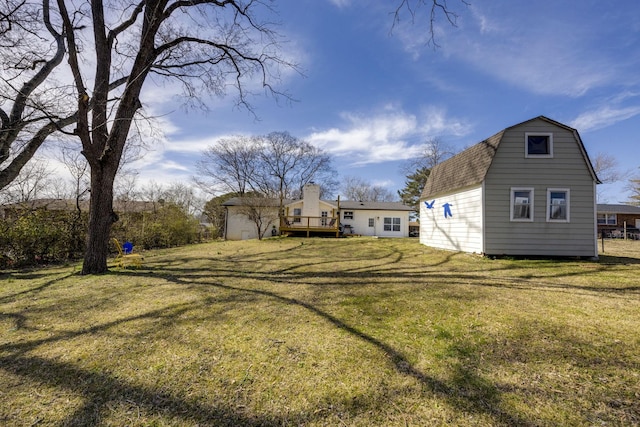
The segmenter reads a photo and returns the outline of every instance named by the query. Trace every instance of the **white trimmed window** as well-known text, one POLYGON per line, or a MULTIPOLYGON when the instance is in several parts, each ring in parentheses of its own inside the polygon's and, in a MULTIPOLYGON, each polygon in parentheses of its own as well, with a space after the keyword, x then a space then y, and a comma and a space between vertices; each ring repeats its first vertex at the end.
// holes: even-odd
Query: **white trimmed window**
POLYGON ((401 218, 395 217, 386 217, 384 218, 383 227, 384 231, 389 231, 400 232, 401 230, 401 218))
POLYGON ((344 211, 343 218, 346 219, 352 219, 354 218, 354 214, 353 211, 344 211))
POLYGON ((533 188, 516 187, 511 189, 510 216, 511 221, 529 222, 533 222, 533 214, 534 192, 533 188))
POLYGON ((569 222, 570 193, 569 189, 553 188, 549 188, 547 191, 547 222, 569 222))
POLYGON ((617 225, 617 214, 605 213, 603 214, 597 214, 597 223, 603 225, 617 225))
POLYGON ((373 227, 375 226, 375 222, 374 218, 368 218, 368 225, 369 227, 373 227))
POLYGON ((294 217, 293 222, 295 223, 299 223, 301 222, 301 218, 300 218, 302 211, 302 209, 300 208, 295 208, 293 209, 294 213, 294 217))
POLYGON ((553 133, 525 133, 525 158, 549 158, 553 157, 553 133))

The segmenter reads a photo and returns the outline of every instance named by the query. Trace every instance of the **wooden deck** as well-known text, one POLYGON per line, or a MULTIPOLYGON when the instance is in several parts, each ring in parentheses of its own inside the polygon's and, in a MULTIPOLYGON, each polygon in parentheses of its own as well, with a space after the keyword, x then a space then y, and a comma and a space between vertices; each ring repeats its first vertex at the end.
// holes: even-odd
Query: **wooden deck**
POLYGON ((280 218, 280 234, 306 235, 307 238, 313 235, 325 235, 332 234, 339 238, 341 234, 339 218, 335 217, 317 217, 295 216, 288 216, 280 218))

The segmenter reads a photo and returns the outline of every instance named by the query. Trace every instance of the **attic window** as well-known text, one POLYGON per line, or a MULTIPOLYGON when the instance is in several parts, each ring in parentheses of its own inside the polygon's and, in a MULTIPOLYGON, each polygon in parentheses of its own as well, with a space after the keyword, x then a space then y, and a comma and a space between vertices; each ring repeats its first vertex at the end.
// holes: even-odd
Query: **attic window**
POLYGON ((525 133, 525 158, 548 158, 553 157, 553 133, 525 133))

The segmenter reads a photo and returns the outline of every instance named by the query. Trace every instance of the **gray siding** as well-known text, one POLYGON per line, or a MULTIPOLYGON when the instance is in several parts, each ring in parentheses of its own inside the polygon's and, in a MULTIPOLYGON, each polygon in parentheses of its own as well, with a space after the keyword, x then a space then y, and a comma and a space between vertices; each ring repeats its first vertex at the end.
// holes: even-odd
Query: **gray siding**
POLYGON ((597 245, 595 233, 595 200, 594 181, 579 142, 571 130, 538 119, 507 129, 485 178, 485 253, 492 255, 508 254, 513 255, 592 256, 597 256, 597 245), (510 217, 510 191, 512 187, 532 187, 534 191, 534 222, 511 222, 510 217), (566 223, 546 222, 547 188, 567 188, 570 192, 570 221, 566 223), (553 158, 525 158, 525 132, 553 132, 553 158))

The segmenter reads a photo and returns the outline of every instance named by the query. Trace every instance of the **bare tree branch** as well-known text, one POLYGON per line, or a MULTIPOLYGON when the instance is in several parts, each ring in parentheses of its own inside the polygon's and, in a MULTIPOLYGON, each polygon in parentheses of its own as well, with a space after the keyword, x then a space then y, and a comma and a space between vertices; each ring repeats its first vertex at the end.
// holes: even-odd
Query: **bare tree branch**
MULTIPOLYGON (((408 13, 412 24, 418 19, 422 8, 428 8, 428 32, 429 36, 426 44, 431 45, 435 48, 439 47, 435 37, 435 27, 438 20, 438 16, 444 16, 447 21, 451 26, 456 27, 459 16, 449 5, 446 0, 401 0, 399 4, 393 13, 393 23, 391 31, 402 21, 403 10, 408 13)), ((458 0, 464 5, 468 6, 471 4, 466 0, 458 0)))

